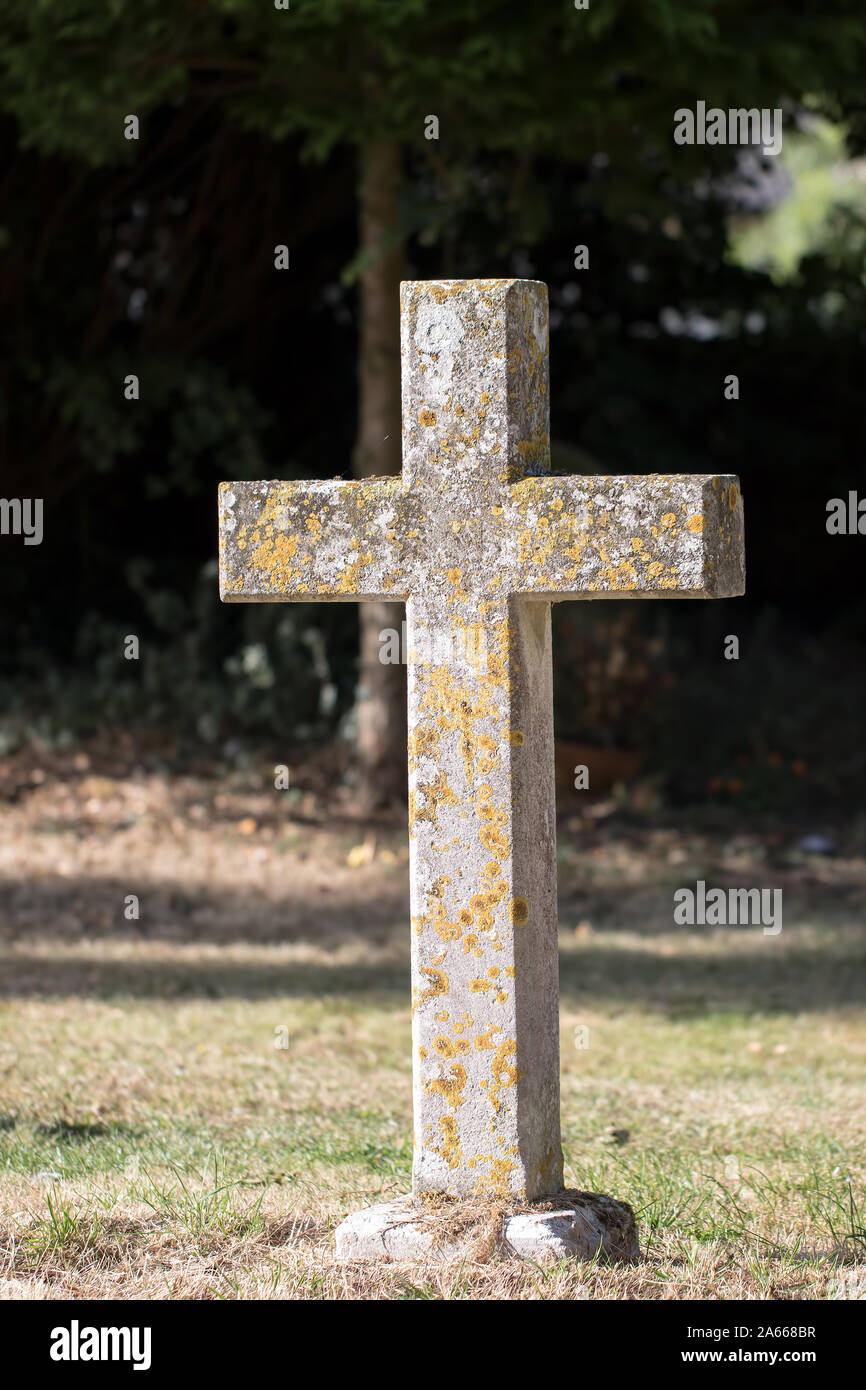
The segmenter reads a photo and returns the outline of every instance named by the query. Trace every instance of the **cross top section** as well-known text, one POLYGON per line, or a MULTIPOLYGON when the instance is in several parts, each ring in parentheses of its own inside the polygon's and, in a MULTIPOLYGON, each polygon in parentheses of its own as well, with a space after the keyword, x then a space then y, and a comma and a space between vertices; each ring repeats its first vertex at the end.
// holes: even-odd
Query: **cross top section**
POLYGON ((727 476, 558 477, 550 474, 547 288, 541 282, 518 280, 405 282, 401 288, 401 344, 403 391, 403 477, 361 481, 229 483, 221 485, 221 585, 225 601, 310 601, 405 600, 413 595, 439 593, 457 603, 516 595, 543 600, 629 595, 636 597, 718 597, 743 592, 742 507, 737 478, 727 476))

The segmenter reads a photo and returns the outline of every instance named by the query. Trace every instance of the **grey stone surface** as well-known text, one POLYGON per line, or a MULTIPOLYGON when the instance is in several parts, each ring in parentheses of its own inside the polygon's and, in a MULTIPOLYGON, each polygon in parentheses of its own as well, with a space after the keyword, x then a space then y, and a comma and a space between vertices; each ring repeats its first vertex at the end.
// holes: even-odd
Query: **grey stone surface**
MULTIPOLYGON (((230 602, 401 599, 407 603, 414 1106, 413 1192, 528 1200, 560 1189, 557 938, 550 602, 568 599, 730 596, 744 591, 743 514, 738 480, 734 476, 558 477, 549 475, 547 291, 538 281, 410 282, 402 286, 403 476, 354 482, 233 482, 220 485, 221 597, 230 602)), ((546 1240, 557 1223, 516 1227, 518 1241, 546 1240)), ((388 1226, 381 1239, 410 1241, 405 1220, 388 1226)), ((587 1217, 580 1240, 593 1236, 587 1217)))
POLYGON ((336 1254, 339 1260, 365 1262, 388 1261, 398 1262, 445 1261, 460 1257, 461 1247, 458 1240, 438 1241, 435 1226, 425 1219, 414 1206, 411 1197, 394 1199, 353 1213, 342 1222, 335 1233, 336 1254))
POLYGON ((543 1264, 565 1259, 614 1261, 635 1260, 640 1254, 632 1208, 598 1193, 563 1194, 562 1208, 512 1214, 479 1208, 476 1220, 465 1219, 474 1215, 471 1204, 458 1202, 453 1208, 433 1209, 407 1195, 351 1214, 336 1230, 336 1255, 341 1261, 370 1262, 445 1263, 462 1260, 485 1262, 491 1259, 516 1257, 543 1264))
POLYGON ((567 1257, 585 1260, 597 1257, 607 1261, 632 1260, 639 1258, 640 1253, 633 1211, 628 1205, 604 1195, 584 1193, 572 1198, 559 1211, 515 1214, 505 1219, 502 1244, 506 1250, 523 1258, 543 1262, 567 1257))
POLYGON ((585 477, 549 477, 547 287, 532 281, 410 282, 402 286, 403 476, 353 482, 234 482, 220 486, 221 593, 225 601, 348 601, 421 597, 443 602, 445 618, 473 617, 479 601, 522 595, 536 599, 631 597, 724 597, 744 592, 743 513, 738 480, 733 475, 585 477))
POLYGON ((449 606, 477 603, 516 595, 538 600, 626 598, 724 598, 744 593, 743 509, 738 480, 734 475, 633 475, 587 478, 530 476, 512 484, 490 471, 498 465, 482 457, 473 486, 461 478, 407 485, 395 477, 351 482, 236 482, 219 485, 221 597, 227 602, 405 600, 422 595, 449 606))

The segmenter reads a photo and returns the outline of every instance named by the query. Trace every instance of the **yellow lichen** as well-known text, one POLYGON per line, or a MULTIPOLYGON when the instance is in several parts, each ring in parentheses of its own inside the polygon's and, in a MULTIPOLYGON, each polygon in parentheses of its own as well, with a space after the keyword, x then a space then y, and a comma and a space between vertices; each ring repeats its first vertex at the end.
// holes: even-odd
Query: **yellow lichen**
POLYGON ((509 905, 509 917, 512 925, 519 926, 525 925, 529 919, 529 905, 527 899, 523 897, 513 897, 509 905))

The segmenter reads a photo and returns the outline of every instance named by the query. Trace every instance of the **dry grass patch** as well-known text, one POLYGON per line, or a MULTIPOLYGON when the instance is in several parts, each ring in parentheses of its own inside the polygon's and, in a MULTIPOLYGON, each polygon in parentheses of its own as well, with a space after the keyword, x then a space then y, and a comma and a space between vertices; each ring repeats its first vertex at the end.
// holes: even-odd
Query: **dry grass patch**
POLYGON ((853 848, 835 864, 806 865, 760 837, 594 827, 561 834, 562 1113, 567 1185, 627 1200, 637 1213, 644 1259, 636 1266, 567 1265, 544 1269, 492 1258, 410 1268, 337 1266, 332 1229, 351 1210, 407 1192, 411 1165, 409 971, 402 834, 379 831, 369 855, 349 857, 364 833, 282 821, 265 793, 217 792, 200 781, 124 778, 115 786, 38 790, 5 811, 0 868, 0 1294, 5 1298, 650 1298, 812 1298, 864 1296, 866 1121, 863 1104, 866 1012, 862 911, 866 873, 853 848), (671 928, 671 883, 737 874, 740 882, 785 884, 783 933, 671 928), (140 923, 124 923, 121 904, 128 891, 141 896, 140 923))

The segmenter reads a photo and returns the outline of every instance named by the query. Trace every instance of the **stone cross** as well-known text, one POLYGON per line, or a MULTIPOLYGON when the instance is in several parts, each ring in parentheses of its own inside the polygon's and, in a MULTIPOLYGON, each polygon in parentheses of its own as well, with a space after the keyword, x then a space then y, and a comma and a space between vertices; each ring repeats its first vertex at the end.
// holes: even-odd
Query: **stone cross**
POLYGON ((229 602, 401 600, 406 602, 414 1105, 413 1193, 526 1201, 561 1189, 556 859, 550 603, 569 599, 728 597, 744 591, 743 513, 738 480, 732 476, 558 476, 550 474, 547 288, 540 281, 492 280, 403 283, 401 290, 403 476, 360 481, 234 482, 220 485, 220 595, 229 602))

